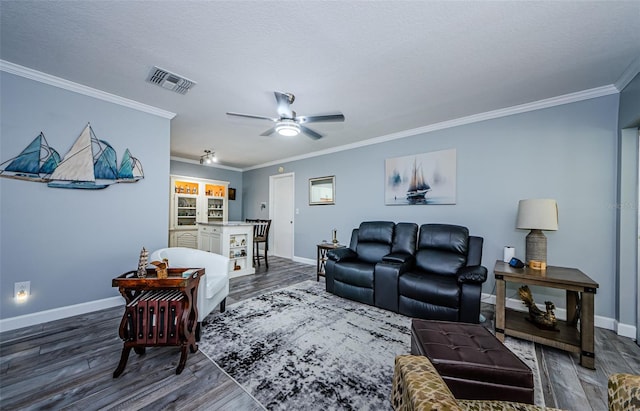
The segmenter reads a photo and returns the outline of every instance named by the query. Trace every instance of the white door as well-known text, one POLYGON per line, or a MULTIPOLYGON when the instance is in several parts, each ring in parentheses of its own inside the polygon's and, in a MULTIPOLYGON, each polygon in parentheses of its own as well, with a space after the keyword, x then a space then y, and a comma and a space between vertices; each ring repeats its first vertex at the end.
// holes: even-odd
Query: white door
POLYGON ((270 176, 269 193, 269 205, 271 224, 269 237, 272 253, 273 255, 289 259, 293 259, 294 245, 294 173, 288 173, 270 176))

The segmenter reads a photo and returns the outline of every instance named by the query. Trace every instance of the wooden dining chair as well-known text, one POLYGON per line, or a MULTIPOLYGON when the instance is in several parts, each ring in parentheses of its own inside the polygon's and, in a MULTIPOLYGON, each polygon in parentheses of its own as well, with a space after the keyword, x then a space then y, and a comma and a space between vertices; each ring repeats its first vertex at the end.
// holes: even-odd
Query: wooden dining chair
POLYGON ((271 220, 269 219, 246 219, 245 221, 253 224, 253 245, 254 249, 253 256, 253 264, 259 266, 260 266, 260 259, 264 259, 266 268, 268 269, 268 239, 271 220), (264 255, 260 255, 260 243, 264 243, 264 255))

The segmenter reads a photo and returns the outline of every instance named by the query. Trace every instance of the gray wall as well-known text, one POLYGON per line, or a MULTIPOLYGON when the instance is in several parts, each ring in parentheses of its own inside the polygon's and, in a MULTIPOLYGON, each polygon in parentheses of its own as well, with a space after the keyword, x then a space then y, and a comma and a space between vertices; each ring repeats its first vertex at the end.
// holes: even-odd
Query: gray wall
MULTIPOLYGON (((332 228, 337 228, 340 242, 348 243, 351 230, 364 220, 386 220, 422 223, 435 222, 458 224, 469 227, 471 233, 485 238, 483 263, 491 272, 496 259, 502 259, 503 245, 514 245, 519 258, 524 259, 525 231, 514 228, 518 201, 527 198, 555 198, 559 207, 559 231, 548 232, 548 264, 579 268, 600 284, 596 299, 596 314, 614 318, 616 306, 615 293, 616 155, 617 149, 618 94, 569 104, 456 127, 355 149, 248 171, 244 173, 244 215, 255 215, 261 201, 268 201, 268 176, 276 174, 279 166, 295 174, 295 206, 300 212, 295 217, 295 256, 315 260, 317 242, 330 238, 332 228), (449 149, 457 149, 457 205, 384 206, 384 162, 386 158, 449 149), (336 204, 331 206, 308 206, 308 178, 336 175, 336 204)), ((564 307, 564 294, 547 289, 538 291, 546 295, 535 297, 539 302, 549 294, 558 307, 564 307)), ((483 288, 484 292, 493 293, 494 283, 492 274, 483 288)), ((513 288, 506 296, 514 297, 516 292, 513 288)))
POLYGON ((637 75, 620 94, 619 126, 620 128, 618 157, 618 199, 617 203, 618 237, 617 284, 619 290, 618 301, 618 316, 620 323, 637 325, 637 307, 633 304, 638 304, 638 193, 638 128, 640 124, 640 75, 637 75))
POLYGON ((171 174, 185 176, 226 181, 230 182, 229 187, 236 188, 236 200, 229 200, 228 217, 229 221, 239 221, 243 220, 242 183, 242 172, 238 171, 183 162, 175 160, 171 160, 170 165, 170 170, 171 174))
POLYGON ((137 267, 140 249, 144 246, 151 250, 167 246, 168 214, 168 195, 170 120, 3 72, 0 72, 1 93, 0 142, 0 160, 5 161, 18 155, 42 130, 51 146, 63 156, 89 121, 98 138, 108 141, 117 152, 119 162, 126 148, 142 162, 145 179, 133 184, 117 184, 102 190, 77 190, 48 188, 46 184, 0 178, 0 285, 1 291, 0 318, 6 318, 120 295, 111 286, 111 278, 137 267), (31 296, 27 302, 17 305, 12 297, 16 281, 31 281, 31 296))

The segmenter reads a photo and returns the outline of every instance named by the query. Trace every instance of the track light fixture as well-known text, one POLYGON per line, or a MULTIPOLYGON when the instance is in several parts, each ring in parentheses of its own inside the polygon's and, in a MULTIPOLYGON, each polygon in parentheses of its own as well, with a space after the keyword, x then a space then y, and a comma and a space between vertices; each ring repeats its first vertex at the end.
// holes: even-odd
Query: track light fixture
POLYGON ((215 152, 211 150, 204 150, 205 154, 200 157, 200 164, 210 164, 218 161, 216 157, 215 152))

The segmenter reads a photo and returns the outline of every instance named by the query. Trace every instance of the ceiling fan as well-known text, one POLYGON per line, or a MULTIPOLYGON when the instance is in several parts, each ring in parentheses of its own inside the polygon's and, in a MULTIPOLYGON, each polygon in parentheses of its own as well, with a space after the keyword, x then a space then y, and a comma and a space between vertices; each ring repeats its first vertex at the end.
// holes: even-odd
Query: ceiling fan
POLYGON ((275 125, 261 134, 261 136, 269 136, 276 132, 284 136, 295 136, 302 132, 313 139, 321 139, 323 135, 305 126, 306 123, 323 122, 341 122, 345 120, 344 115, 339 112, 331 114, 306 116, 297 116, 295 111, 291 110, 291 104, 295 101, 295 96, 290 93, 284 93, 275 91, 274 94, 278 105, 277 110, 279 118, 230 112, 225 113, 228 115, 247 118, 267 120, 274 122, 275 125))

